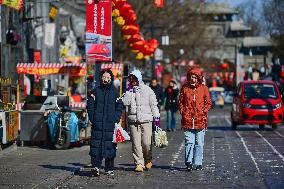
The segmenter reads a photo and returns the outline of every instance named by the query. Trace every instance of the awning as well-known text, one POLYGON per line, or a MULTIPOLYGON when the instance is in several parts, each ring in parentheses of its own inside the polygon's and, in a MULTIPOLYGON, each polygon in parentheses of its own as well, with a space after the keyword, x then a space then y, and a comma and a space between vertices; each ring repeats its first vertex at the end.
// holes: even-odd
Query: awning
POLYGON ((18 63, 16 69, 17 67, 17 73, 20 74, 42 75, 59 74, 68 74, 71 76, 86 76, 86 64, 82 63, 81 64, 53 63, 39 63, 41 64, 35 63, 18 63))
POLYGON ((123 64, 117 63, 102 63, 101 66, 101 70, 105 70, 110 69, 113 73, 114 77, 117 77, 122 75, 123 69, 123 64))

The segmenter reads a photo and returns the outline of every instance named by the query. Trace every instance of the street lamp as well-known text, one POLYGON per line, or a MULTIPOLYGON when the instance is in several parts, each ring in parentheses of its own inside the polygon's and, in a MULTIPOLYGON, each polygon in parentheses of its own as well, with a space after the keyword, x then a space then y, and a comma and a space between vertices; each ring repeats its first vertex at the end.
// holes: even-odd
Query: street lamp
POLYGON ((184 49, 180 49, 179 51, 180 55, 183 55, 184 53, 184 49))
POLYGON ((167 46, 169 45, 169 36, 167 35, 163 35, 162 38, 162 45, 167 46))

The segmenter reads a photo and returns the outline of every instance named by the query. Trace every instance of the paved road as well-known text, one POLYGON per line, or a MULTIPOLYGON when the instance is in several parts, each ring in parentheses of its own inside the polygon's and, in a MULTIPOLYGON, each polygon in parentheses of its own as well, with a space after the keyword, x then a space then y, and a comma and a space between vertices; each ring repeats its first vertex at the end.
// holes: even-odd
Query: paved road
POLYGON ((116 161, 116 171, 114 176, 101 175, 99 178, 91 177, 89 170, 90 161, 88 155, 88 146, 79 147, 63 151, 58 151, 34 147, 18 147, 18 149, 7 153, 0 152, 0 188, 94 188, 185 188, 255 188, 260 189, 265 188, 280 189, 284 188, 284 128, 282 127, 273 132, 268 126, 266 130, 260 131, 257 126, 239 126, 237 132, 230 129, 229 106, 222 109, 215 109, 210 112, 209 119, 209 128, 206 135, 204 166, 203 171, 185 172, 184 161, 184 139, 183 132, 179 130, 175 132, 168 133, 169 145, 167 148, 163 149, 154 148, 154 166, 152 170, 138 174, 133 171, 133 161, 131 155, 131 144, 129 143, 119 145, 118 154, 116 161))

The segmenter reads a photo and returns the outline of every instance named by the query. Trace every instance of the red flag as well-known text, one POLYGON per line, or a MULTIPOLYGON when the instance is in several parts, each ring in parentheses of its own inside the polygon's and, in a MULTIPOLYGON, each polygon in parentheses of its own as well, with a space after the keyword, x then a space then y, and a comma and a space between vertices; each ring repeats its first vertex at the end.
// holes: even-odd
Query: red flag
POLYGON ((89 54, 106 54, 110 53, 110 51, 106 46, 105 44, 92 44, 88 51, 86 52, 89 54))

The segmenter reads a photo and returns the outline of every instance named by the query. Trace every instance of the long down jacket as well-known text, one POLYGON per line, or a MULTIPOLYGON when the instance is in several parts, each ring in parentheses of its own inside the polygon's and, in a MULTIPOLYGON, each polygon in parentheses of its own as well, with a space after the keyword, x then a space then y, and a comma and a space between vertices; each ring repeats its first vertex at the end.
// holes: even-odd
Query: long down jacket
POLYGON ((202 75, 200 70, 198 69, 193 69, 188 72, 188 79, 193 74, 199 77, 199 83, 195 86, 190 85, 190 83, 188 82, 182 86, 178 102, 178 107, 180 112, 182 116, 181 124, 184 129, 194 129, 201 130, 205 128, 207 128, 207 114, 211 107, 211 101, 209 91, 207 87, 201 83, 202 81, 202 75))
POLYGON ((90 153, 89 153, 91 157, 99 156, 103 158, 114 158, 116 155, 116 145, 112 142, 115 125, 115 123, 119 123, 123 109, 123 105, 121 100, 119 100, 119 94, 117 90, 113 85, 105 86, 101 85, 101 86, 96 87, 93 93, 94 98, 88 95, 87 109, 90 120, 92 124, 91 142, 90 149, 90 153))
POLYGON ((168 87, 167 87, 165 91, 165 95, 164 95, 166 100, 165 101, 165 110, 167 111, 171 110, 170 111, 174 112, 178 111, 178 98, 179 92, 178 88, 168 87))

